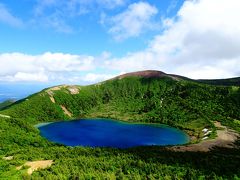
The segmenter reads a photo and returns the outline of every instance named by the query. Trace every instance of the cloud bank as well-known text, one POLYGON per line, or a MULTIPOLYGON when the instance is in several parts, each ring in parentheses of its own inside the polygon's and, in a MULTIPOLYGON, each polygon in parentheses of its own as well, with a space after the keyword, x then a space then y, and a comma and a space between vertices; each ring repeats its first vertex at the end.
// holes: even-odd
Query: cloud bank
POLYGON ((131 71, 149 69, 157 69, 172 73, 184 75, 193 78, 223 78, 235 76, 240 76, 240 24, 235 20, 240 18, 240 2, 237 0, 231 0, 231 4, 229 0, 193 0, 185 2, 175 17, 171 19, 164 19, 163 21, 164 31, 152 40, 144 51, 130 53, 124 57, 110 60, 106 62, 107 66, 116 70, 131 71))
POLYGON ((52 53, 48 52, 41 55, 30 55, 19 53, 10 53, 0 54, 1 69, 0 74, 0 81, 37 81, 42 82, 53 81, 66 80, 67 78, 71 79, 71 74, 82 72, 86 72, 95 69, 93 62, 94 58, 90 56, 84 56, 67 54, 57 53, 52 53), (66 79, 62 79, 65 75, 66 79))

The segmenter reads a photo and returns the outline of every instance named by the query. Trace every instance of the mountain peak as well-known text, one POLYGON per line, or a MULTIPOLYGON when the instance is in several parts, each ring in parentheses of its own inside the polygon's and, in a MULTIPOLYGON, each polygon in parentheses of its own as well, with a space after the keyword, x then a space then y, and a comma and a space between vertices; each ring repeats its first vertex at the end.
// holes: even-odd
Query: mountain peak
POLYGON ((174 75, 168 74, 164 72, 155 70, 143 70, 145 71, 140 71, 127 73, 122 75, 118 76, 115 78, 113 79, 122 79, 128 77, 139 77, 150 78, 154 78, 169 77, 175 80, 177 80, 181 79, 181 76, 174 75))
POLYGON ((163 71, 150 70, 146 70, 144 71, 140 71, 128 73, 118 76, 118 78, 122 78, 134 76, 144 77, 148 78, 153 77, 159 77, 166 76, 166 73, 162 72, 163 71))

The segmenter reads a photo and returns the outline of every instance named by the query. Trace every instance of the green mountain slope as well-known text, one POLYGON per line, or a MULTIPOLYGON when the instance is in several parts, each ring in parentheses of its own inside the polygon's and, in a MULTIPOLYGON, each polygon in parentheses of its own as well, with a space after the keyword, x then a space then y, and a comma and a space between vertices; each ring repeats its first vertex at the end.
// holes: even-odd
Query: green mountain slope
POLYGON ((127 149, 95 148, 81 147, 67 147, 52 143, 41 137, 38 129, 32 125, 43 122, 92 117, 105 117, 134 122, 163 123, 183 129, 198 140, 202 138, 202 128, 206 127, 214 129, 213 121, 220 121, 225 125, 239 131, 240 107, 240 86, 215 86, 197 82, 183 77, 155 71, 144 71, 120 76, 98 84, 87 86, 69 86, 65 85, 49 88, 30 96, 11 105, 0 113, 11 117, 0 117, 0 179, 125 179, 236 179, 240 178, 240 150, 216 147, 209 152, 176 152, 163 147, 142 147, 127 149), (25 167, 21 170, 15 169, 26 162, 36 160, 53 160, 54 164, 47 169, 35 171, 30 178, 25 167), (4 160, 10 156, 13 160, 4 160))
POLYGON ((220 121, 236 129, 239 129, 238 124, 234 124, 234 119, 240 119, 240 88, 237 86, 212 86, 192 81, 180 76, 170 75, 157 71, 146 71, 123 75, 102 83, 88 86, 62 86, 46 89, 25 99, 15 103, 2 113, 14 117, 18 117, 32 119, 34 123, 67 119, 95 117, 105 117, 128 121, 158 123, 162 123, 181 128, 187 130, 192 135, 199 137, 202 128, 207 127, 213 127, 212 122, 216 120, 220 121))

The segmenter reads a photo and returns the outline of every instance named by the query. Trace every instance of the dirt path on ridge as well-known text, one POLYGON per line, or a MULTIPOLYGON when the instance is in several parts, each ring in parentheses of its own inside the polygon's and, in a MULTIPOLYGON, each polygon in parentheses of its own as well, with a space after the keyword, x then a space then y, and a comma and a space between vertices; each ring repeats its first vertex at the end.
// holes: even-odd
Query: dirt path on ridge
POLYGON ((219 122, 215 122, 214 124, 217 128, 221 128, 222 129, 217 130, 217 137, 214 139, 204 140, 197 144, 192 144, 184 146, 177 146, 169 147, 170 150, 177 151, 199 151, 206 152, 211 150, 211 148, 216 147, 214 146, 221 147, 233 148, 235 147, 234 143, 237 139, 239 136, 239 134, 232 130, 227 128, 226 126, 221 125, 221 123, 219 122))
POLYGON ((61 107, 64 113, 65 114, 70 117, 72 117, 72 113, 70 111, 69 112, 65 106, 61 105, 61 107))

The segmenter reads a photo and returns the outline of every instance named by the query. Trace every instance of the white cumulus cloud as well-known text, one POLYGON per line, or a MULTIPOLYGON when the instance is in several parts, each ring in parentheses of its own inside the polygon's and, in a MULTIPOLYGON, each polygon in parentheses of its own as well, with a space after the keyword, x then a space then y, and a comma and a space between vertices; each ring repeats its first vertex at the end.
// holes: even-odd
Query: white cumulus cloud
POLYGON ((11 76, 12 75, 0 76, 0 81, 9 82, 18 82, 16 81, 25 82, 47 82, 48 80, 48 76, 45 74, 40 72, 38 73, 31 73, 17 72, 17 73, 11 76))
POLYGON ((5 81, 38 81, 59 80, 58 77, 68 73, 87 71, 93 70, 95 68, 94 63, 94 57, 88 56, 73 55, 69 54, 57 53, 52 53, 48 52, 40 55, 31 55, 19 53, 10 53, 0 54, 1 71, 0 72, 0 80, 5 81))
POLYGON ((155 37, 144 51, 132 53, 124 57, 105 62, 106 66, 112 69, 127 71, 132 71, 146 69, 157 69, 172 73, 184 75, 193 78, 220 78, 236 76, 240 76, 240 25, 237 21, 240 17, 240 0, 193 0, 191 1, 186 1, 180 9, 176 16, 172 19, 164 19, 165 28, 164 32, 155 37))
POLYGON ((93 73, 89 73, 85 75, 86 76, 81 77, 82 81, 89 82, 97 82, 107 80, 116 76, 117 75, 107 74, 99 74, 93 73))
POLYGON ((130 37, 136 37, 140 35, 143 32, 147 30, 151 29, 155 26, 153 20, 153 18, 158 12, 157 8, 153 6, 146 2, 137 2, 139 3, 134 3, 129 5, 127 9, 123 12, 112 17, 109 20, 112 25, 110 29, 109 28, 109 33, 113 35, 116 40, 122 40, 126 39, 130 37))

